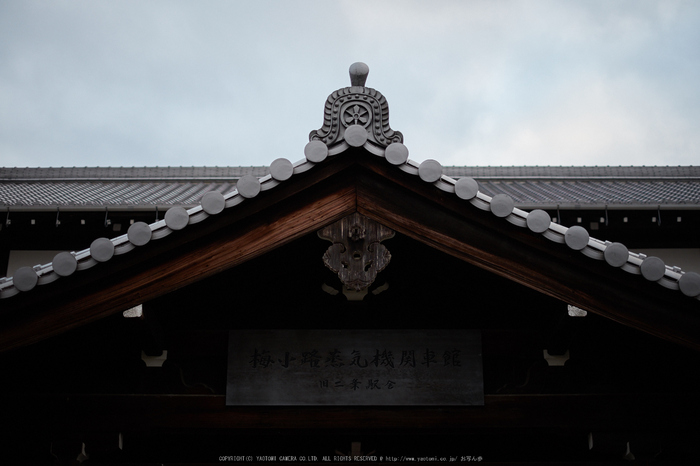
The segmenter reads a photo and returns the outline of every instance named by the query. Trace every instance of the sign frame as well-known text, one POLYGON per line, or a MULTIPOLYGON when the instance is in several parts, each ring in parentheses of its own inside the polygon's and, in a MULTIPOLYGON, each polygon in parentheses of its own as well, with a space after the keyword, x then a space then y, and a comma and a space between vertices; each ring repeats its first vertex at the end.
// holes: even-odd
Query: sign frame
POLYGON ((479 406, 484 404, 481 332, 477 330, 341 329, 328 330, 300 329, 293 330, 262 329, 258 330, 231 330, 229 336, 229 351, 226 398, 227 406, 479 406))

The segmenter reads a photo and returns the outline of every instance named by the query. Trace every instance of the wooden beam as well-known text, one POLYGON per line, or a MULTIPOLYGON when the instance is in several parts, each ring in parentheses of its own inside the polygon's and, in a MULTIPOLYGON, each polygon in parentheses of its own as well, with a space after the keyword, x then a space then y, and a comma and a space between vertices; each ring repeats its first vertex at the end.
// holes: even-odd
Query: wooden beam
POLYGON ((517 227, 431 186, 424 186, 402 179, 402 175, 384 171, 383 167, 373 164, 372 169, 380 171, 380 177, 364 177, 358 181, 358 211, 363 214, 397 231, 462 260, 553 297, 596 313, 626 325, 700 351, 700 302, 646 281, 640 275, 633 275, 582 255, 561 244, 554 243, 523 228, 517 227), (378 180, 390 178, 395 184, 378 180))
MULTIPOLYGON (((286 203, 284 207, 271 212, 260 212, 214 233, 194 239, 195 243, 181 245, 175 249, 166 249, 149 261, 138 262, 114 275, 110 275, 98 286, 83 287, 61 300, 40 303, 36 313, 14 314, 15 319, 5 323, 0 331, 0 351, 23 346, 150 300, 238 265, 355 212, 356 208, 356 193, 353 183, 347 183, 324 190, 320 195, 300 202, 286 203)), ((136 252, 129 252, 133 259, 140 259, 136 252)))
POLYGON ((700 401, 694 393, 650 394, 499 395, 485 395, 485 406, 475 407, 263 407, 226 407, 224 395, 9 395, 3 396, 2 409, 5 429, 70 428, 80 431, 145 431, 162 428, 192 430, 231 429, 244 431, 253 429, 272 430, 310 429, 353 430, 409 429, 458 432, 473 430, 486 431, 543 429, 591 431, 669 432, 695 428, 700 409, 700 401))

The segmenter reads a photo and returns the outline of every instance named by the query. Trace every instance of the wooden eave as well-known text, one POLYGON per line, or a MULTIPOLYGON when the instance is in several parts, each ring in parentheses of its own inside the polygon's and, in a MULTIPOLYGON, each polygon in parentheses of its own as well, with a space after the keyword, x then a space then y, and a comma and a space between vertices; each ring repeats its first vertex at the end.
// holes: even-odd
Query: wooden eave
POLYGON ((246 262, 353 213, 358 212, 410 237, 467 262, 548 295, 640 330, 700 351, 700 304, 698 300, 650 283, 643 278, 588 258, 562 244, 553 243, 540 235, 511 224, 390 165, 386 160, 361 149, 348 149, 282 184, 219 214, 90 269, 0 302, 0 351, 27 345, 148 301, 246 262))

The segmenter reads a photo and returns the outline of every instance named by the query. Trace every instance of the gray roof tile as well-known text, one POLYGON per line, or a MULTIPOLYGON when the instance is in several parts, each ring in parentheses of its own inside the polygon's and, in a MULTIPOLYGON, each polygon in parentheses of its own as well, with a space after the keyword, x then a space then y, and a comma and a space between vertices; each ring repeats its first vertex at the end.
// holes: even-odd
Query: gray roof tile
MULTIPOLYGON (((76 207, 151 208, 155 206, 196 206, 204 194, 211 191, 227 194, 233 191, 237 180, 246 175, 261 177, 269 173, 268 167, 92 167, 74 168, 0 168, 0 205, 22 207, 76 207)), ((700 208, 700 167, 444 167, 444 174, 456 178, 468 176, 478 179, 481 191, 490 196, 503 193, 511 196, 519 208, 589 207, 653 207, 658 205, 700 208)))

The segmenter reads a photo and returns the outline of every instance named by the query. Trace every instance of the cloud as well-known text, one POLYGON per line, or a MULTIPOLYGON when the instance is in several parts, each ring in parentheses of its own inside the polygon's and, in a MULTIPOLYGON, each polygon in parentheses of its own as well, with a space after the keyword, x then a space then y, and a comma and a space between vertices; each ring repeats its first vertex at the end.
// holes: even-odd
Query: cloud
POLYGON ((403 131, 413 159, 437 158, 444 164, 636 164, 692 163, 699 146, 696 128, 700 122, 700 62, 700 5, 690 2, 435 1, 249 2, 205 1, 97 2, 75 1, 38 2, 30 1, 0 3, 0 98, 5 104, 0 109, 0 165, 261 165, 280 157, 300 160, 309 131, 321 127, 324 98, 336 89, 348 85, 347 68, 353 61, 365 61, 371 68, 368 85, 381 91, 390 103, 392 128, 403 131))

